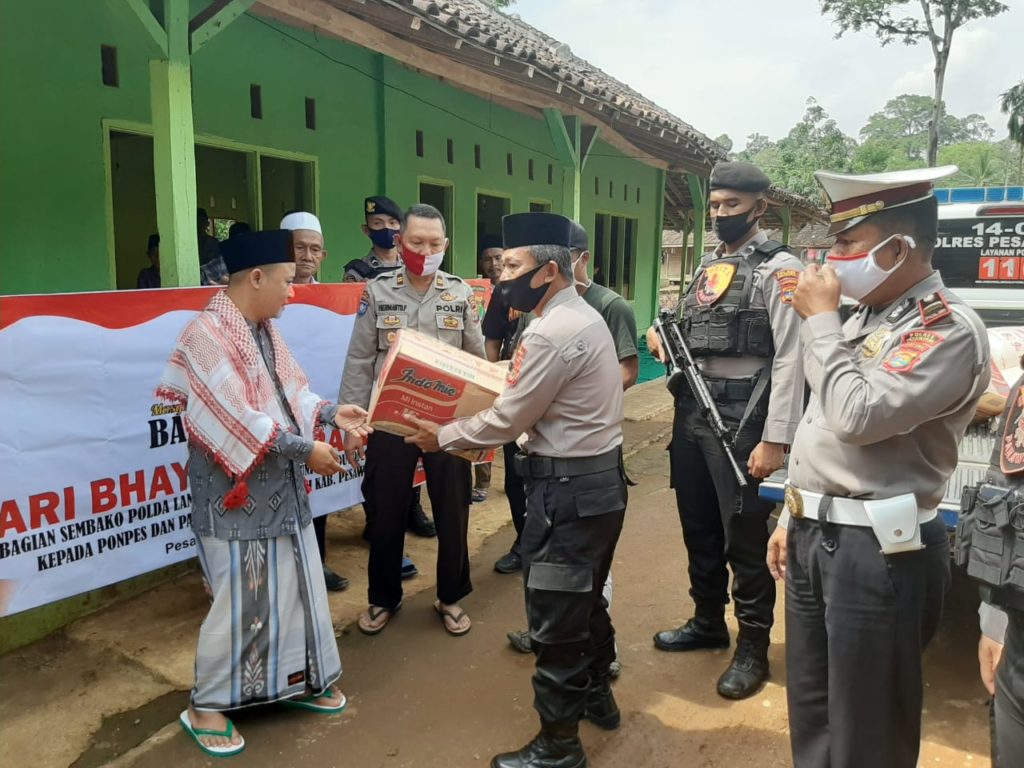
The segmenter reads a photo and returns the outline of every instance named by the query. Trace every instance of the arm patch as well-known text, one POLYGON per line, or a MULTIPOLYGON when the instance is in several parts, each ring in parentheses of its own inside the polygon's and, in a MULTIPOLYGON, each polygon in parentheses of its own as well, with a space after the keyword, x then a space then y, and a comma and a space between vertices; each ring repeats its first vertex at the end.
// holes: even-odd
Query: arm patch
POLYGON ((883 361, 882 366, 886 371, 898 374, 909 374, 926 353, 944 341, 945 337, 932 331, 922 330, 913 330, 902 334, 899 346, 892 350, 883 361))
POLYGON ((779 287, 781 301, 785 304, 792 304, 794 294, 799 278, 800 272, 795 269, 788 268, 776 270, 774 274, 775 279, 779 287))

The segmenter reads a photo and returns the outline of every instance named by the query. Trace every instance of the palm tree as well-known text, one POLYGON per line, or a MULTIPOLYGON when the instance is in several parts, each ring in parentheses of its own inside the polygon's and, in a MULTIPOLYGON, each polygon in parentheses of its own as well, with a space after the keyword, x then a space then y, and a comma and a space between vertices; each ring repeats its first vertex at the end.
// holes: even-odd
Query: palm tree
POLYGON ((1001 111, 1008 116, 1008 124, 1009 138, 1018 145, 1019 158, 1018 163, 1018 179, 1024 170, 1024 80, 1023 80, 1001 95, 1001 111))

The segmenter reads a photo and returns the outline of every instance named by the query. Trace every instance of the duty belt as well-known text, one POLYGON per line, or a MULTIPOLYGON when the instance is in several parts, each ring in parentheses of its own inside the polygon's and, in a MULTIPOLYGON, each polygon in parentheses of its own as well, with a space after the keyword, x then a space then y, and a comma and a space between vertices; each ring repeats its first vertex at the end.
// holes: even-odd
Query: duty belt
MULTIPOLYGON (((800 489, 787 483, 784 495, 784 505, 791 518, 800 519, 806 518, 820 522, 863 527, 873 527, 865 509, 863 500, 840 497, 832 497, 800 489)), ((937 517, 937 509, 918 510, 918 524, 922 524, 937 517)))
MULTIPOLYGON (((756 384, 756 377, 735 379, 706 377, 705 375, 704 380, 713 399, 718 402, 744 402, 749 401, 754 392, 756 384)), ((684 387, 680 397, 693 399, 688 388, 684 387)))
POLYGON ((593 474, 622 467, 622 448, 619 446, 605 453, 590 457, 559 458, 525 454, 521 453, 515 456, 515 470, 524 480, 554 477, 570 477, 593 474))

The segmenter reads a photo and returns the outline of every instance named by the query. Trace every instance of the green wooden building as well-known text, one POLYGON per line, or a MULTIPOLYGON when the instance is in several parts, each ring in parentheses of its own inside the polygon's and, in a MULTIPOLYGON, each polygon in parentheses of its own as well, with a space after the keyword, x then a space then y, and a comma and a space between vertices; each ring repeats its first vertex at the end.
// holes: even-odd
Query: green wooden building
MULTIPOLYGON (((467 278, 476 274, 475 249, 480 234, 497 232, 503 213, 548 209, 578 218, 591 232, 596 278, 632 300, 642 326, 656 308, 661 230, 703 219, 704 182, 722 147, 571 53, 567 46, 477 0, 149 0, 61 0, 51 4, 4 3, 0 18, 0 71, 6 107, 0 114, 0 184, 5 242, 0 255, 0 294, 106 290, 135 287, 150 232, 160 232, 163 285, 197 285, 196 207, 207 210, 220 237, 234 220, 260 228, 276 227, 283 212, 299 208, 320 214, 329 252, 320 279, 339 281, 344 263, 370 247, 360 230, 364 196, 386 193, 404 207, 421 200, 439 206, 448 220, 452 243, 447 268, 467 278)), ((795 199, 780 198, 779 221, 814 217, 813 208, 795 199)))

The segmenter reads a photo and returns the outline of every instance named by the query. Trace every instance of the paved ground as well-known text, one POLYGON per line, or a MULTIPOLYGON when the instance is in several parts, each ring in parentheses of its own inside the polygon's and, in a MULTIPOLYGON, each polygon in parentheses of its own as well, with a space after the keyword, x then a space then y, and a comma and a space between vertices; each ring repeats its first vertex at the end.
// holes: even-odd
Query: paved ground
MULTIPOLYGON (((519 578, 497 575, 490 567, 512 541, 499 492, 485 506, 473 510, 474 594, 463 603, 475 622, 471 634, 460 639, 447 636, 431 609, 431 579, 426 575, 393 624, 379 638, 365 638, 350 626, 365 597, 365 551, 358 542, 359 517, 351 512, 332 522, 332 564, 355 581, 349 592, 332 598, 345 668, 343 686, 352 704, 341 717, 327 717, 267 707, 235 717, 250 746, 232 765, 283 767, 305 765, 369 768, 433 768, 486 765, 494 752, 519 746, 537 729, 530 686, 532 659, 509 650, 504 632, 525 624, 519 578)), ((773 680, 756 698, 729 704, 714 693, 714 681, 728 662, 728 653, 662 654, 649 641, 656 630, 684 621, 692 607, 685 593, 685 562, 674 502, 668 490, 663 438, 671 415, 658 388, 647 386, 632 395, 626 441, 636 453, 629 461, 630 472, 641 484, 632 490, 625 530, 615 559, 615 616, 624 671, 615 691, 624 715, 623 727, 611 735, 584 724, 583 737, 594 766, 721 767, 749 764, 767 768, 789 766, 781 625, 773 634, 773 680)), ((67 766, 86 768, 110 763, 127 768, 189 767, 218 763, 203 756, 174 724, 191 682, 192 652, 205 601, 195 577, 184 579, 73 625, 66 632, 0 659, 0 765, 67 766)), ((988 766, 986 709, 975 660, 975 599, 970 585, 959 579, 939 638, 927 654, 925 736, 921 766, 988 766)), ((413 541, 413 555, 422 566, 431 561, 432 542, 413 541)))

